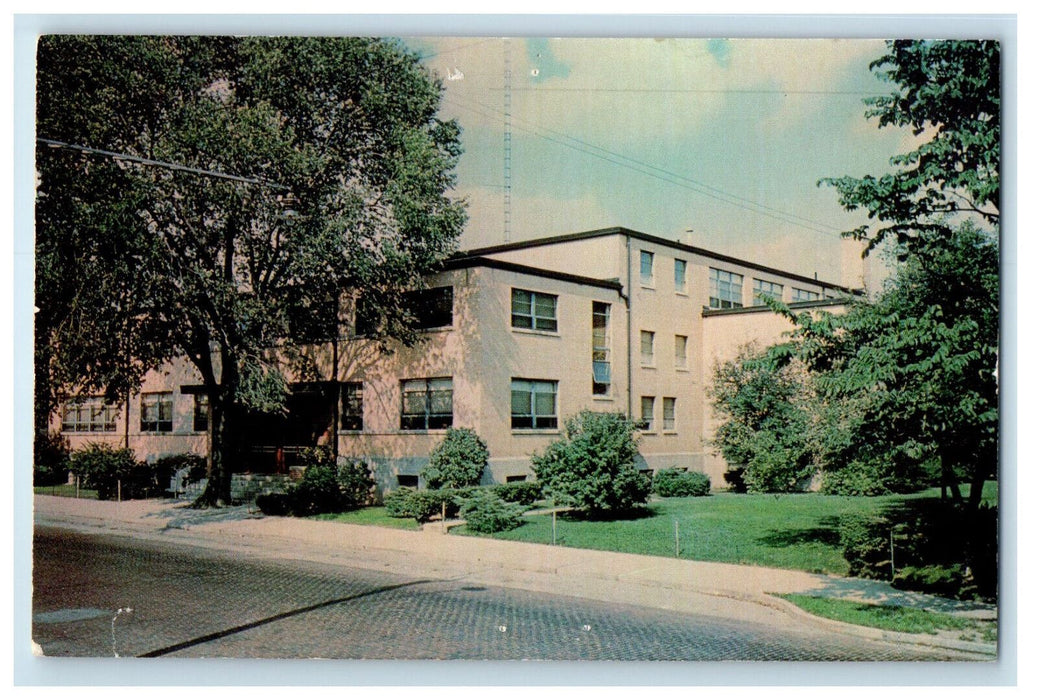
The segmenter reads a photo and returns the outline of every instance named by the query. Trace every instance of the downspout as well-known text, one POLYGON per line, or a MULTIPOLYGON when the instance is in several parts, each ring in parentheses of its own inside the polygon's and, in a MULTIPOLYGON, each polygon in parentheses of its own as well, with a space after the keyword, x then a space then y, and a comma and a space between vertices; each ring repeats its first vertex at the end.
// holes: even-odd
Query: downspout
POLYGON ((626 287, 626 297, 621 294, 627 306, 627 327, 628 343, 626 355, 627 367, 627 414, 629 419, 634 420, 633 409, 633 362, 632 358, 633 348, 633 324, 632 320, 633 310, 631 245, 631 236, 625 233, 627 278, 626 287))

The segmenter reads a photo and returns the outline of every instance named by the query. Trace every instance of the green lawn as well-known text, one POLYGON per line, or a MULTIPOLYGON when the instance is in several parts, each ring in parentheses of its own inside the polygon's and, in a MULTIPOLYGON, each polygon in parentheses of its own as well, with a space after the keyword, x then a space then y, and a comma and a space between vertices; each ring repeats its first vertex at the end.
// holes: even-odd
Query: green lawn
POLYGON ((399 529, 414 530, 420 529, 419 525, 413 518, 394 518, 387 515, 385 507, 369 507, 347 512, 332 514, 325 514, 314 516, 315 519, 349 524, 388 527, 399 529))
MULTIPOLYGON (((849 573, 849 563, 843 558, 839 540, 838 524, 842 517, 858 514, 875 514, 887 506, 910 500, 939 497, 939 490, 931 490, 908 496, 847 497, 806 494, 769 495, 720 493, 708 497, 659 499, 651 502, 647 517, 613 521, 589 521, 561 516, 557 517, 556 542, 562 546, 674 557, 676 548, 675 526, 677 522, 681 558, 773 567, 842 575, 849 573)), ((544 543, 552 543, 552 519, 550 515, 526 516, 525 524, 514 530, 491 535, 499 539, 544 543)), ((985 493, 987 501, 997 499, 996 485, 991 483, 985 493)))
POLYGON ((958 631, 963 640, 992 642, 996 640, 997 626, 995 621, 969 619, 946 614, 934 613, 914 608, 868 604, 851 601, 795 594, 779 595, 811 614, 847 623, 900 632, 934 634, 942 630, 958 631))
MULTIPOLYGON (((50 495, 65 497, 77 497, 76 485, 72 484, 61 484, 50 486, 34 486, 34 494, 50 495)), ((97 499, 97 494, 96 490, 80 488, 78 494, 78 498, 97 499)))

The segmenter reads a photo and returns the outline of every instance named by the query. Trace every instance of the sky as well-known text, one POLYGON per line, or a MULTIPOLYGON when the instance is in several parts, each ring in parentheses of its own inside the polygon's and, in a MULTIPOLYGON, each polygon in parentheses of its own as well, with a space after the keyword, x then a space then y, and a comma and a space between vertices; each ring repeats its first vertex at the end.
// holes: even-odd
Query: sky
POLYGON ((875 174, 890 170, 889 157, 912 146, 912 134, 865 119, 863 97, 891 91, 869 69, 869 63, 884 53, 883 41, 856 39, 566 39, 461 37, 406 40, 446 88, 440 116, 456 119, 463 128, 456 194, 468 202, 469 222, 460 242, 462 249, 619 225, 833 282, 842 282, 840 232, 865 222, 861 214, 844 212, 833 188, 816 184, 822 177, 875 174), (510 201, 507 231, 505 224, 505 162, 506 104, 510 118, 510 201), (511 90, 505 91, 506 65, 510 68, 511 90))

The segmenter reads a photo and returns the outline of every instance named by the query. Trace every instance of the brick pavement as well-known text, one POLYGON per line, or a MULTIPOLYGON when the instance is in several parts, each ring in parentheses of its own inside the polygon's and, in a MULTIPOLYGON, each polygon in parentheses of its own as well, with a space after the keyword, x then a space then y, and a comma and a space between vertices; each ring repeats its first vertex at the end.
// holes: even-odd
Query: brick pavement
POLYGON ((907 635, 816 619, 771 593, 803 593, 894 605, 907 605, 966 615, 993 617, 995 608, 898 591, 882 583, 770 568, 682 560, 445 535, 435 529, 417 532, 292 518, 265 517, 246 506, 200 512, 175 501, 134 501, 119 503, 38 495, 34 498, 36 523, 191 544, 230 551, 245 551, 275 557, 280 556, 401 574, 552 593, 807 630, 826 628, 869 638, 942 647, 983 654, 995 654, 995 645, 959 640, 952 635, 907 635))

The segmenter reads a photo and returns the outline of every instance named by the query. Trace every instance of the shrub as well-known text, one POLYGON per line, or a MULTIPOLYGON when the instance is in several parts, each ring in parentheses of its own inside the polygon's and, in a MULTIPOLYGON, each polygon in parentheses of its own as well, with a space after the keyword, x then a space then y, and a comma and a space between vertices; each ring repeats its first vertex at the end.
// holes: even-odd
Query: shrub
POLYGON ((265 493, 257 496, 255 503, 263 514, 275 516, 283 516, 292 514, 292 496, 287 493, 265 493))
POLYGON ((478 486, 489 461, 489 452, 486 444, 473 430, 466 428, 449 428, 443 440, 432 451, 428 465, 420 471, 420 475, 432 489, 445 488, 457 488, 469 486, 478 486))
POLYGON ((710 490, 710 480, 708 476, 700 472, 689 472, 676 469, 664 469, 656 473, 653 479, 653 489, 660 497, 696 497, 709 495, 710 490))
POLYGON ((467 528, 480 533, 492 533, 512 529, 521 524, 523 509, 521 505, 507 502, 491 490, 484 490, 472 497, 464 500, 461 506, 460 515, 465 520, 467 528))
POLYGON ((543 496, 543 492, 541 484, 535 481, 525 481, 521 482, 514 482, 496 485, 492 487, 492 491, 503 500, 508 502, 520 504, 526 506, 531 505, 543 496))
POLYGON ((417 490, 409 487, 402 487, 386 494, 383 499, 383 504, 389 517, 400 518, 404 518, 413 517, 409 508, 411 504, 411 495, 417 490))
POLYGON ((81 483, 84 487, 97 490, 98 499, 107 500, 116 497, 121 481, 123 498, 133 498, 140 491, 144 490, 142 486, 150 482, 151 469, 136 460, 133 451, 124 448, 118 449, 104 443, 92 443, 72 453, 69 459, 69 469, 81 479, 81 483))
POLYGON ((34 444, 34 472, 33 483, 37 486, 50 486, 67 482, 69 469, 68 463, 70 450, 68 440, 59 433, 37 434, 34 444))
POLYGON ((544 454, 533 456, 532 463, 533 469, 546 494, 553 497, 557 502, 581 508, 592 516, 629 511, 647 500, 650 487, 650 481, 636 470, 637 443, 634 436, 635 424, 623 414, 584 411, 566 421, 563 437, 548 446, 544 454))
POLYGON ((335 467, 327 464, 313 464, 306 467, 301 480, 289 492, 293 514, 301 516, 313 515, 321 513, 337 512, 342 509, 342 496, 340 490, 335 467))
POLYGON ((337 469, 337 478, 342 498, 342 506, 346 509, 354 509, 368 505, 373 501, 376 483, 372 475, 371 468, 365 463, 361 461, 348 461, 339 465, 337 469))

